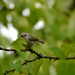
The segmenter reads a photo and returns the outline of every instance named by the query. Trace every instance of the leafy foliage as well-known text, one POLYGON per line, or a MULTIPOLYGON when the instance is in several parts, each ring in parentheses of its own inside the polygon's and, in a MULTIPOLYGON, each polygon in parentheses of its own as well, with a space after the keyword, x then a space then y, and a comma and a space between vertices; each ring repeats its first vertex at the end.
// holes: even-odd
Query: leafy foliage
POLYGON ((0 65, 0 75, 4 75, 4 73, 2 67, 0 65))
POLYGON ((24 39, 20 38, 18 39, 11 44, 12 47, 18 51, 21 51, 19 50, 24 49, 24 47, 20 44, 23 43, 21 44, 26 44, 26 41, 24 39))
POLYGON ((60 74, 63 75, 72 75, 70 74, 74 75, 75 73, 73 68, 75 67, 75 63, 71 61, 66 62, 68 61, 61 61, 58 66, 57 69, 57 74, 60 75, 60 74), (61 69, 59 68, 62 67, 61 69), (69 73, 69 71, 70 71, 70 72, 69 73), (62 72, 62 73, 61 74, 61 72, 62 72))
POLYGON ((75 1, 73 0, 0 0, 0 46, 5 48, 9 48, 11 47, 16 50, 17 50, 17 53, 4 52, 4 50, 0 55, 0 75, 4 75, 5 71, 8 70, 8 71, 14 69, 15 69, 15 72, 8 73, 8 75, 27 75, 25 74, 32 75, 53 75, 53 73, 54 71, 56 75, 75 75, 75 70, 74 72, 75 66, 74 60, 61 60, 66 58, 65 57, 75 56, 75 9, 75 1), (35 54, 28 52, 21 52, 21 49, 25 49, 26 48, 22 46, 21 43, 26 44, 27 44, 25 40, 20 38, 20 33, 23 33, 21 32, 26 32, 32 35, 45 42, 45 44, 43 45, 37 43, 32 49, 39 53, 41 53, 47 56, 55 56, 60 58, 60 61, 56 61, 52 60, 51 61, 47 59, 40 59, 33 62, 26 64, 28 65, 22 66, 22 62, 23 64, 24 60, 31 60, 35 58, 36 56, 35 54), (13 39, 10 37, 12 34, 12 38, 14 35, 14 31, 10 28, 11 26, 17 30, 18 32, 18 38, 20 39, 17 39, 14 41, 11 40, 13 39), (42 24, 43 27, 42 28, 38 28, 37 24, 41 26, 40 24, 42 24), (49 68, 52 66, 55 68, 53 69, 49 68), (7 32, 8 30, 9 32, 7 35, 7 32), (10 33, 11 34, 10 36, 9 34, 10 33), (12 30, 13 32, 11 33, 12 30), (10 32, 9 30, 11 30, 10 32), (23 74, 20 74, 21 73, 23 74))
POLYGON ((38 75, 38 72, 42 64, 42 60, 39 61, 38 59, 37 61, 35 61, 33 69, 32 75, 38 75), (39 63, 38 64, 38 62, 39 62, 39 63), (36 66, 36 67, 35 68, 35 66, 36 66))
POLYGON ((14 69, 20 72, 22 68, 22 64, 20 60, 19 60, 15 63, 14 68, 14 69))
POLYGON ((60 48, 56 47, 53 47, 49 49, 51 50, 61 59, 65 59, 65 57, 64 53, 60 48))

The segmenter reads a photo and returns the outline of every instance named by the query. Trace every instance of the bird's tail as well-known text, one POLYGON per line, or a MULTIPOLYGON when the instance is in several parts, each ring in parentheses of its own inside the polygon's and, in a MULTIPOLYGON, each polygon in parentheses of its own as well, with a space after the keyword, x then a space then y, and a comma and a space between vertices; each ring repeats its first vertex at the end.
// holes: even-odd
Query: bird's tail
POLYGON ((39 40, 38 42, 44 44, 44 42, 39 40))

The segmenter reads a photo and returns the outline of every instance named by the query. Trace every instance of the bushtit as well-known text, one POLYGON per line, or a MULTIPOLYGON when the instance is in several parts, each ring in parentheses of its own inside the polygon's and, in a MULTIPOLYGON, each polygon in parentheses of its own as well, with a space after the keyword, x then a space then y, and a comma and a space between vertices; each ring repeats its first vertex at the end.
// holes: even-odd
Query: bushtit
POLYGON ((27 44, 28 45, 21 44, 24 46, 28 48, 34 47, 33 46, 34 44, 38 42, 44 44, 44 43, 45 42, 41 41, 33 36, 27 33, 23 33, 25 32, 21 33, 20 37, 26 40, 27 44))

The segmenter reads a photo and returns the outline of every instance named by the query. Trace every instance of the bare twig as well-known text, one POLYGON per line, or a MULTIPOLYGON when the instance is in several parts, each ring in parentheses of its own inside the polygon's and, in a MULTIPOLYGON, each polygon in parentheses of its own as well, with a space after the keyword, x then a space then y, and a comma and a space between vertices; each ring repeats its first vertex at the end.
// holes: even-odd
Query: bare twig
POLYGON ((22 66, 27 64, 28 63, 32 62, 38 59, 38 57, 35 58, 31 60, 25 60, 23 64, 22 65, 22 66))
POLYGON ((8 73, 13 72, 16 70, 14 69, 13 69, 9 71, 5 70, 7 71, 3 74, 6 75, 8 73))
POLYGON ((17 51, 13 49, 7 49, 0 47, 0 50, 8 51, 12 51, 12 52, 16 53, 17 51))

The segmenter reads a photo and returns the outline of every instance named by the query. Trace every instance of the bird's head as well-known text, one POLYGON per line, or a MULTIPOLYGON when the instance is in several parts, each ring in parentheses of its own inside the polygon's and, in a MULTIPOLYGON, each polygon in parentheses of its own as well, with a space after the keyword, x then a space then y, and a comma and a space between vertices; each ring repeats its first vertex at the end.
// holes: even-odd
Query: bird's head
POLYGON ((26 39, 28 35, 29 34, 24 32, 20 34, 20 37, 26 39))

